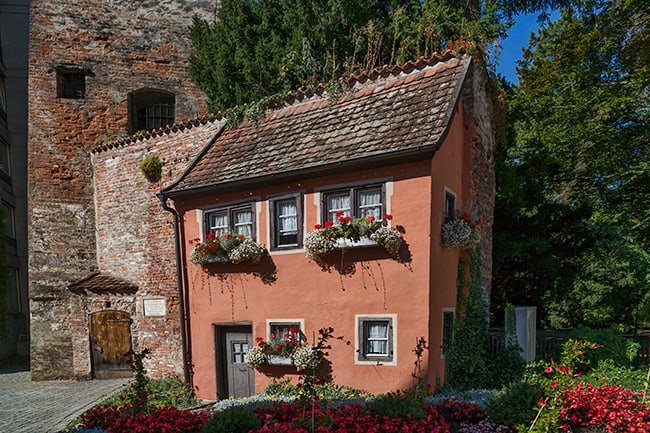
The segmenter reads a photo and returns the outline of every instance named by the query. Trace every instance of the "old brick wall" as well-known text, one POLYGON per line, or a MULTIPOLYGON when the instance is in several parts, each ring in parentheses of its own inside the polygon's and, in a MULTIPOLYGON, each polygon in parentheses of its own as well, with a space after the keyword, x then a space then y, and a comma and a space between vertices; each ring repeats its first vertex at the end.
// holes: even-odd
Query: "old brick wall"
POLYGON ((484 282, 484 301, 489 305, 492 275, 492 231, 494 220, 494 209, 496 185, 494 160, 495 132, 494 120, 496 107, 489 93, 490 85, 485 66, 480 62, 473 59, 463 90, 463 109, 468 115, 465 125, 472 139, 472 170, 470 190, 477 215, 483 222, 483 229, 481 233, 481 254, 484 282))
POLYGON ((93 161, 97 226, 97 248, 100 271, 128 280, 139 286, 135 301, 135 314, 132 331, 136 351, 148 348, 152 352, 145 366, 154 377, 168 374, 182 374, 182 356, 180 342, 180 316, 175 263, 173 221, 172 214, 163 210, 156 193, 179 177, 198 153, 220 129, 222 124, 209 121, 194 121, 177 129, 147 138, 131 140, 99 149, 92 154, 93 161), (139 165, 147 154, 155 154, 164 162, 162 178, 159 182, 150 182, 140 173, 139 165), (146 317, 143 313, 143 300, 150 297, 165 297, 167 313, 165 317, 146 317))
POLYGON ((71 313, 66 286, 88 275, 98 268, 95 239, 95 223, 90 149, 128 133, 128 94, 142 88, 163 89, 176 95, 176 121, 198 117, 206 112, 203 94, 188 80, 187 61, 190 45, 187 29, 194 14, 210 19, 214 17, 215 1, 175 1, 169 0, 128 2, 116 0, 90 0, 78 2, 59 0, 31 0, 30 21, 28 176, 29 211, 29 282, 31 325, 31 355, 32 377, 37 380, 73 376, 71 313), (63 66, 86 69, 86 93, 84 99, 56 99, 56 69, 63 66))

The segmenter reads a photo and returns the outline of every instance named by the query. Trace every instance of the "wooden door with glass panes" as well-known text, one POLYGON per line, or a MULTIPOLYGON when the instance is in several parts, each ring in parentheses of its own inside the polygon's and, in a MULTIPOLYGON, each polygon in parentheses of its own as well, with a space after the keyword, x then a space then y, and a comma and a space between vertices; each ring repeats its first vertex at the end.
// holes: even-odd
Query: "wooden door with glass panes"
POLYGON ((252 367, 245 363, 245 355, 253 344, 252 333, 239 330, 227 330, 225 333, 225 345, 226 371, 228 392, 228 397, 240 398, 250 396, 255 393, 254 386, 254 372, 252 367))

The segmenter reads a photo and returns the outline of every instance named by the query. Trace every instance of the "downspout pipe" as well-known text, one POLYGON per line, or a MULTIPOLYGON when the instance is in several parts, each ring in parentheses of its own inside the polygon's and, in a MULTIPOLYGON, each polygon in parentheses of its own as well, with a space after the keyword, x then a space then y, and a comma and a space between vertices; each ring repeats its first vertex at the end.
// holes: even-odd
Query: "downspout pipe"
POLYGON ((185 304, 184 288, 182 274, 181 248, 179 228, 179 216, 178 212, 167 204, 167 196, 163 193, 156 193, 157 196, 161 203, 163 209, 169 212, 173 215, 173 225, 175 249, 175 261, 177 272, 177 286, 179 301, 182 357, 184 376, 184 382, 187 389, 193 393, 193 380, 191 372, 191 354, 189 350, 189 342, 187 334, 189 327, 189 321, 186 313, 185 304))

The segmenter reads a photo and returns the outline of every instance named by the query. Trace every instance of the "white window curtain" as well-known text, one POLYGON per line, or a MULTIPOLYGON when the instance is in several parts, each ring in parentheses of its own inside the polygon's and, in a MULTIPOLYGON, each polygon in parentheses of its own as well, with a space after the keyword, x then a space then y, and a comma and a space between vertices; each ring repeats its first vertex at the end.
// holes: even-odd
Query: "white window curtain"
POLYGON ((328 220, 332 221, 336 224, 338 224, 338 217, 335 215, 340 212, 345 216, 351 216, 351 207, 350 198, 349 194, 337 194, 335 195, 328 195, 327 202, 328 220))
POLYGON ((368 322, 366 325, 367 354, 375 354, 388 355, 388 323, 382 322, 368 322))
POLYGON ((224 233, 228 231, 228 218, 226 213, 219 214, 215 214, 211 215, 211 220, 210 224, 211 226, 211 230, 215 235, 220 236, 224 234, 224 233))
POLYGON ((234 231, 236 236, 241 234, 247 237, 252 237, 253 220, 252 219, 253 216, 251 210, 241 210, 233 212, 234 226, 234 231))
POLYGON ((296 204, 294 200, 278 202, 279 230, 281 235, 292 234, 297 234, 297 209, 296 204))
POLYGON ((367 191, 360 191, 358 194, 358 204, 360 216, 365 217, 373 216, 375 219, 380 220, 382 216, 381 213, 382 208, 381 197, 381 190, 369 190, 367 191))

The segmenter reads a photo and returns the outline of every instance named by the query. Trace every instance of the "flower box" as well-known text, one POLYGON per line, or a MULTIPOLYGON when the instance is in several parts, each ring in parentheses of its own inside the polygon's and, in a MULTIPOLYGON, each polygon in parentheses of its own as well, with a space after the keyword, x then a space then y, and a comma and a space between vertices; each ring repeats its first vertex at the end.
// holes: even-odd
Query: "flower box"
POLYGON ((222 255, 214 255, 216 256, 207 257, 203 259, 200 263, 201 264, 225 263, 230 263, 231 261, 228 256, 222 255))
POLYGON ((215 263, 245 263, 256 264, 260 262, 263 256, 268 253, 266 249, 263 245, 241 235, 236 236, 226 233, 221 236, 216 236, 211 233, 206 236, 206 240, 202 241, 198 238, 191 241, 195 246, 189 259, 194 263, 202 266, 215 263))
POLYGON ((339 238, 335 240, 335 248, 340 249, 348 248, 369 247, 373 247, 378 246, 378 243, 374 241, 367 237, 362 237, 357 241, 347 238, 339 238))
POLYGON ((268 359, 268 364, 271 365, 279 365, 288 366, 293 365, 293 360, 289 357, 287 357, 279 355, 270 355, 268 359))
POLYGON ((340 224, 336 224, 332 221, 327 221, 324 226, 320 224, 315 225, 314 230, 308 233, 303 242, 309 259, 319 261, 328 254, 335 250, 350 248, 379 246, 385 249, 394 259, 399 259, 399 250, 403 242, 400 233, 387 222, 393 218, 390 214, 386 214, 384 221, 376 221, 373 216, 353 219, 350 217, 337 215, 340 224))

